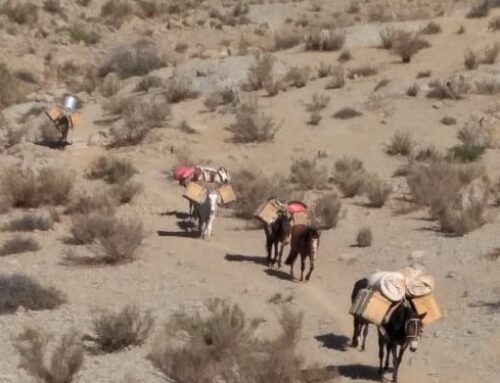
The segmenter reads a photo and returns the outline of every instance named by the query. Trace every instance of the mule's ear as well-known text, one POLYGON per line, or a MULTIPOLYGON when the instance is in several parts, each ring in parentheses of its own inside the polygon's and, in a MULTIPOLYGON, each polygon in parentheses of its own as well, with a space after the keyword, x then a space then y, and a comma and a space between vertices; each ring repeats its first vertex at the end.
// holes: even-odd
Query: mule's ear
POLYGON ((425 313, 418 315, 418 317, 421 321, 422 320, 426 317, 427 313, 426 311, 425 313))

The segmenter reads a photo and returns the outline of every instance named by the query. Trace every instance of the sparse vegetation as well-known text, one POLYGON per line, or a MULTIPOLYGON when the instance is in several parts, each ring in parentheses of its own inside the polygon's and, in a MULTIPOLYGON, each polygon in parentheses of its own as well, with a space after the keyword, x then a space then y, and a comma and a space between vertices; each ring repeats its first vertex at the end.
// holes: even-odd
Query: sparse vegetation
POLYGON ((74 24, 68 27, 68 32, 73 43, 77 43, 82 42, 89 46, 89 45, 93 45, 97 44, 100 40, 101 36, 98 32, 91 28, 82 24, 74 24))
POLYGON ((477 68, 479 65, 479 61, 475 52, 471 50, 469 50, 465 52, 464 57, 464 65, 468 70, 472 70, 477 68))
POLYGON ((333 73, 334 69, 333 65, 327 64, 323 63, 325 62, 321 62, 317 70, 318 77, 321 78, 325 78, 329 76, 333 73))
POLYGON ((343 33, 333 29, 327 30, 314 29, 310 31, 306 37, 305 49, 309 51, 335 51, 339 50, 343 47, 345 40, 345 36, 343 33))
POLYGON ((493 31, 499 31, 500 29, 500 16, 496 16, 491 19, 489 23, 489 29, 493 31))
POLYGON ((12 220, 6 225, 4 226, 3 230, 10 231, 16 231, 25 232, 38 230, 42 231, 46 231, 50 230, 53 226, 53 222, 51 218, 47 216, 35 213, 26 213, 20 217, 12 220))
POLYGON ((30 328, 25 328, 23 332, 16 339, 15 346, 20 355, 20 367, 39 382, 48 383, 71 383, 76 381, 75 376, 83 366, 84 360, 84 352, 77 335, 74 331, 62 336, 56 344, 50 345, 51 337, 41 333, 38 329, 30 328), (45 362, 50 359, 49 365, 45 362))
POLYGON ((110 156, 101 156, 93 161, 87 171, 86 177, 90 179, 101 179, 110 184, 123 183, 131 179, 134 175, 138 173, 137 169, 133 165, 130 160, 117 158, 110 156))
POLYGON ((342 63, 349 61, 352 59, 352 55, 350 50, 349 49, 346 49, 342 50, 337 60, 338 61, 342 63))
POLYGON ((322 196, 316 200, 313 208, 310 213, 311 217, 310 217, 312 224, 316 227, 320 229, 326 229, 324 230, 335 228, 337 225, 341 209, 342 204, 340 199, 336 193, 329 193, 322 196))
POLYGON ((38 20, 39 14, 39 7, 35 4, 29 1, 12 1, 8 0, 2 4, 0 10, 0 14, 5 14, 9 19, 18 24, 22 25, 26 24, 32 26, 36 24, 38 20))
POLYGON ((350 79, 362 78, 363 77, 373 76, 377 74, 378 70, 374 67, 370 65, 364 65, 358 67, 349 69, 347 77, 350 79))
POLYGON ((210 111, 215 111, 219 106, 228 104, 234 106, 239 103, 239 96, 238 91, 230 87, 227 87, 213 92, 208 95, 204 102, 204 106, 210 111))
POLYGON ((4 63, 0 61, 0 82, 2 85, 0 88, 0 109, 15 103, 19 100, 21 96, 19 88, 18 82, 4 63))
POLYGON ((457 100, 462 99, 464 95, 468 93, 470 89, 470 85, 462 76, 457 80, 449 80, 444 83, 438 80, 436 81, 432 81, 429 85, 430 89, 426 95, 428 98, 439 99, 448 99, 457 100))
POLYGON ((419 84, 414 83, 407 88, 406 93, 407 95, 411 97, 415 97, 417 96, 420 89, 421 88, 417 85, 419 84))
POLYGON ((163 85, 163 81, 160 77, 153 75, 149 75, 142 78, 141 79, 137 85, 135 89, 135 91, 140 92, 147 92, 152 88, 159 88, 163 85))
POLYGON ((289 49, 296 46, 300 44, 302 40, 300 33, 296 29, 286 28, 275 32, 274 37, 274 50, 284 50, 289 49))
POLYGON ((337 111, 333 116, 335 118, 343 120, 349 119, 361 116, 363 114, 362 113, 353 108, 349 107, 344 107, 337 111))
POLYGON ((25 237, 17 236, 4 242, 0 249, 0 256, 5 256, 9 255, 36 251, 40 249, 40 246, 37 241, 29 237, 25 237))
POLYGON ((442 32, 442 30, 441 25, 434 21, 429 21, 420 31, 420 33, 429 35, 432 34, 437 34, 442 32))
POLYGON ((481 62, 481 63, 489 65, 493 65, 495 63, 500 52, 500 44, 498 43, 491 46, 487 47, 486 47, 483 53, 483 58, 481 62))
POLYGON ((173 77, 167 81, 165 85, 165 89, 164 94, 167 101, 171 103, 177 103, 185 100, 197 98, 199 92, 193 89, 191 81, 187 78, 173 77))
POLYGON ((500 93, 500 81, 498 81, 495 77, 491 77, 489 78, 485 78, 479 81, 476 81, 475 86, 476 92, 477 94, 486 95, 495 95, 500 93))
POLYGON ((273 118, 259 111, 258 102, 254 99, 250 99, 249 101, 239 105, 236 111, 235 118, 235 122, 226 129, 233 134, 232 141, 242 143, 248 143, 253 142, 260 143, 274 140, 275 135, 280 128, 280 124, 276 123, 273 118))
POLYGON ((430 71, 432 70, 425 70, 423 71, 419 71, 416 77, 417 79, 426 78, 430 77, 432 72, 430 71))
POLYGON ((482 18, 488 16, 489 12, 489 9, 488 0, 482 0, 475 5, 471 7, 466 16, 468 18, 482 18))
POLYGON ((101 16, 106 24, 110 24, 117 28, 120 28, 122 24, 132 13, 132 6, 128 0, 108 0, 101 6, 101 16))
POLYGON ((330 79, 326 86, 326 89, 336 89, 343 88, 345 84, 345 75, 344 68, 341 66, 337 66, 333 68, 330 79))
POLYGON ((141 312, 138 307, 134 305, 130 305, 115 313, 108 311, 102 311, 95 313, 92 323, 92 335, 85 337, 96 343, 100 350, 109 353, 118 351, 131 346, 137 346, 141 345, 146 341, 152 330, 154 319, 150 311, 141 312))
POLYGON ((328 183, 328 175, 326 166, 320 166, 316 159, 310 160, 304 158, 294 159, 290 169, 290 176, 291 182, 296 183, 302 190, 319 189, 324 189, 328 183))
POLYGON ((397 36, 397 37, 392 48, 395 54, 399 55, 404 63, 409 63, 414 55, 420 50, 431 45, 425 40, 421 39, 418 34, 404 31, 400 31, 397 36))
POLYGON ((25 309, 37 311, 42 310, 51 310, 56 308, 66 302, 65 296, 57 289, 50 287, 44 287, 26 275, 20 274, 13 274, 9 275, 0 275, 0 314, 13 313, 20 307, 24 307, 25 309))
POLYGON ((381 42, 381 48, 386 49, 392 49, 401 31, 402 30, 398 30, 391 27, 389 27, 382 29, 379 33, 379 34, 381 42))
POLYGON ((301 88, 305 86, 309 80, 310 72, 310 67, 304 67, 294 66, 289 69, 284 78, 284 81, 289 85, 297 88, 301 88))
POLYGON ((494 140, 494 129, 480 117, 472 116, 467 119, 463 126, 458 132, 457 136, 460 141, 466 146, 471 147, 491 147, 494 140))
POLYGON ((367 174, 364 169, 362 162, 356 159, 350 158, 343 158, 343 159, 336 161, 333 179, 343 196, 349 198, 353 197, 361 193, 364 187, 367 174))
POLYGON ((267 84, 265 83, 273 82, 273 68, 275 60, 274 56, 268 53, 258 54, 254 55, 255 63, 249 68, 247 76, 247 81, 243 87, 246 90, 253 91, 261 89, 267 84))
POLYGON ((447 126, 454 125, 458 122, 457 121, 454 117, 448 116, 444 116, 440 121, 442 124, 447 126))
POLYGON ((393 156, 396 155, 409 156, 412 152, 415 147, 415 143, 410 133, 408 132, 396 131, 391 139, 391 141, 386 147, 385 152, 389 155, 393 156))
POLYGON ((364 247, 368 247, 372 245, 372 232, 370 228, 369 227, 365 227, 360 229, 358 233, 356 238, 356 242, 357 246, 364 248, 364 247))
POLYGON ((370 206, 378 208, 384 206, 388 199, 392 191, 392 187, 388 183, 381 180, 376 176, 372 175, 366 178, 364 185, 364 193, 368 199, 370 206))
POLYGON ((319 112, 322 110, 327 107, 330 101, 330 97, 325 95, 323 95, 313 94, 311 102, 306 104, 306 110, 309 112, 319 112))

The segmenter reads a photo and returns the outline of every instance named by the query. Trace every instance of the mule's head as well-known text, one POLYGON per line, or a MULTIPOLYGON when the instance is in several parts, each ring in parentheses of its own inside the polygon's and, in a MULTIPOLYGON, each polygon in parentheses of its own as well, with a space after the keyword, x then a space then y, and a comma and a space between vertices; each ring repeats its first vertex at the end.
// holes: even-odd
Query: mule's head
POLYGON ((422 334, 423 330, 423 325, 422 321, 428 313, 420 314, 420 315, 414 312, 413 311, 410 317, 405 324, 405 330, 407 342, 409 342, 409 347, 411 352, 415 352, 418 348, 418 344, 422 334))
POLYGON ((218 192, 216 191, 210 191, 208 194, 207 198, 208 198, 210 208, 210 212, 211 214, 216 212, 218 204, 220 203, 220 196, 218 192))
POLYGON ((227 183, 231 181, 231 179, 229 173, 227 169, 223 167, 221 167, 218 169, 218 173, 223 183, 227 183))

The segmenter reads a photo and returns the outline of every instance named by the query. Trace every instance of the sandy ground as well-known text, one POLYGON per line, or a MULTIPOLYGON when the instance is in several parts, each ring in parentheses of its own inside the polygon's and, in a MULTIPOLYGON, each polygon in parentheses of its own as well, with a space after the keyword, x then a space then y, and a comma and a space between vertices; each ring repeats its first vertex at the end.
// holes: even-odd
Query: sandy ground
MULTIPOLYGON (((407 86, 417 81, 424 90, 429 79, 414 80, 419 71, 432 69, 432 79, 445 79, 460 72, 472 80, 482 75, 499 76, 499 63, 464 73, 463 52, 499 42, 499 34, 487 31, 487 19, 465 19, 461 8, 438 19, 444 32, 427 37, 433 46, 418 53, 410 65, 399 64, 397 57, 377 48, 380 24, 358 25, 347 29, 346 43, 354 56, 345 68, 371 63, 380 70, 376 76, 347 82, 345 89, 324 90, 327 79, 315 79, 300 89, 291 89, 273 98, 258 94, 261 108, 283 124, 273 143, 240 146, 227 141, 229 134, 224 128, 232 121, 232 114, 206 113, 202 97, 173 106, 174 121, 186 120, 201 133, 191 136, 174 129, 155 129, 141 146, 113 150, 114 155, 131 159, 140 172, 136 178, 145 185, 143 194, 123 210, 143 218, 148 234, 135 262, 114 267, 88 268, 66 266, 62 261, 69 247, 63 240, 68 237, 69 222, 66 218, 51 231, 33 233, 43 247, 39 252, 0 257, 1 274, 22 272, 67 293, 68 303, 53 311, 32 312, 21 309, 14 314, 0 315, 0 383, 34 382, 18 366, 18 356, 11 341, 27 325, 37 325, 54 334, 73 329, 87 333, 93 308, 118 308, 133 302, 152 311, 157 319, 156 332, 171 313, 180 308, 199 309, 208 298, 227 298, 239 304, 248 316, 266 319, 259 334, 270 337, 276 332, 279 307, 267 301, 277 293, 293 297, 290 308, 304 312, 304 326, 299 348, 307 363, 339 367, 340 382, 376 381, 378 360, 375 327, 371 328, 365 353, 347 347, 352 333, 352 317, 348 314, 351 288, 355 280, 377 270, 396 269, 415 264, 423 265, 436 279, 436 294, 445 317, 425 329, 419 351, 406 354, 400 372, 400 381, 409 383, 468 382, 494 383, 500 381, 500 313, 477 305, 481 302, 498 302, 500 291, 498 261, 488 260, 484 255, 500 246, 498 208, 491 206, 491 219, 484 227, 461 238, 448 238, 437 232, 424 209, 403 216, 392 213, 406 190, 400 179, 390 177, 404 161, 384 154, 384 146, 396 130, 409 130, 419 143, 444 149, 456 143, 456 131, 471 114, 480 114, 498 102, 498 96, 469 95, 460 101, 439 101, 404 95, 407 86), (366 208, 356 199, 343 199, 343 215, 336 229, 323 232, 317 267, 310 282, 302 284, 288 280, 287 270, 269 270, 264 264, 264 233, 260 230, 245 230, 245 223, 232 217, 229 210, 223 210, 216 222, 214 236, 209 242, 181 236, 175 217, 166 213, 186 210, 181 188, 165 175, 177 161, 169 147, 189 149, 193 157, 225 166, 234 171, 248 167, 287 174, 292 158, 314 156, 320 149, 329 155, 323 162, 330 168, 342 156, 358 157, 368 170, 391 182, 395 191, 389 204, 381 209, 366 208), (306 126, 308 115, 304 106, 314 93, 327 94, 332 98, 319 126, 306 126), (352 246, 356 234, 363 225, 373 230, 374 244, 366 250, 352 246), (329 116, 346 105, 362 111, 362 117, 341 122, 329 116), (456 126, 444 126, 438 121, 447 114, 459 120, 456 126), (389 85, 376 92, 374 88, 381 79, 390 79, 389 85), (468 32, 457 36, 456 31, 462 23, 468 32)), ((74 143, 62 153, 24 143, 20 151, 26 163, 49 158, 65 165, 80 177, 90 162, 106 149, 87 145, 87 139, 104 127, 96 122, 105 117, 100 96, 89 96, 82 110, 83 124, 69 134, 74 143)), ((109 355, 88 355, 79 377, 81 383, 123 383, 127 377, 152 383, 164 381, 145 358, 155 335, 144 346, 109 355)), ((201 68, 211 68, 210 76, 192 79, 203 95, 222 80, 235 84, 243 80, 253 56, 183 60, 175 70, 188 76, 201 68)), ((303 2, 253 6, 249 18, 274 28, 305 11, 303 2)), ((339 53, 307 53, 298 48, 276 53, 278 71, 294 65, 317 67, 320 62, 334 63, 339 53)), ((17 38, 7 35, 2 53, 12 66, 18 56, 32 68, 41 59, 12 48, 17 38)), ((111 39, 90 50, 99 55, 114 41, 124 41, 135 34, 134 21, 111 39)), ((493 180, 499 175, 500 156, 497 149, 490 149, 483 160, 493 180)), ((173 41, 200 38, 204 31, 188 30, 169 34, 160 26, 152 26, 173 41)), ((41 106, 65 88, 57 83, 44 95, 39 92, 41 106)), ((202 42, 215 48, 224 33, 218 31, 202 42)), ((5 116, 13 118, 33 103, 4 110, 5 116)), ((66 55, 81 56, 72 45, 57 48, 66 55)), ((415 29, 425 21, 410 21, 399 25, 415 29)), ((123 87, 129 90, 138 79, 124 80, 123 87)), ((168 78, 172 67, 154 72, 168 78)), ((7 222, 16 212, 1 215, 1 223, 7 222)), ((331 8, 343 10, 348 2, 343 0, 331 8)), ((13 159, 3 153, 2 167, 13 159)), ((238 29, 227 32, 238 39, 238 29)), ((13 235, 1 232, 1 241, 13 235)))

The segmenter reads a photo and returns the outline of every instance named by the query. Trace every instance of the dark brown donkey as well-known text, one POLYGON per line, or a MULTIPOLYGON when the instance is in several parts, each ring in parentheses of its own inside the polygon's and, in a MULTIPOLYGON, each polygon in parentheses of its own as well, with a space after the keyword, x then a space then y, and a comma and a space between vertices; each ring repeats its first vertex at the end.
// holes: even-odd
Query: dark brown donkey
MULTIPOLYGON (((352 339, 351 346, 355 348, 358 347, 359 336, 363 333, 363 338, 362 342, 361 351, 364 351, 365 349, 366 340, 368 333, 369 322, 364 319, 359 315, 354 315, 354 329, 352 339)), ((368 287, 369 283, 367 278, 363 278, 355 282, 351 296, 351 303, 353 303, 359 291, 368 287)))
POLYGON ((314 269, 314 264, 318 251, 320 240, 320 231, 312 227, 305 225, 296 225, 292 228, 290 252, 284 264, 291 265, 290 272, 292 278, 294 278, 293 265, 299 253, 301 257, 301 276, 300 281, 303 281, 303 277, 305 268, 305 262, 306 258, 309 258, 310 268, 305 279, 309 280, 314 269))
POLYGON ((281 266, 281 261, 284 247, 290 243, 290 238, 292 229, 291 218, 288 217, 286 212, 280 212, 277 219, 273 223, 264 226, 264 229, 266 237, 267 263, 268 267, 274 266, 277 260, 279 269, 281 266), (272 250, 274 246, 274 258, 272 258, 272 250))

